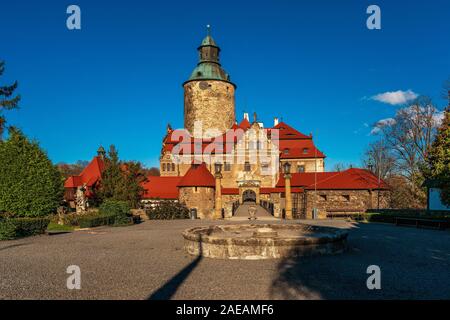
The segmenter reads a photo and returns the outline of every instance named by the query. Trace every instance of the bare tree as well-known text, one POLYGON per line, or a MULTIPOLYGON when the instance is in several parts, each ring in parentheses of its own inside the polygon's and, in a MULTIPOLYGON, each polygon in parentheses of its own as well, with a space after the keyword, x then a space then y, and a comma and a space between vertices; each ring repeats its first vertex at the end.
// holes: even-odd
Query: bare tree
POLYGON ((398 110, 394 118, 380 121, 376 124, 374 130, 381 138, 390 155, 395 159, 395 173, 405 177, 411 191, 412 200, 425 204, 425 194, 422 185, 424 179, 420 169, 430 149, 438 127, 442 119, 443 113, 437 109, 428 97, 420 97, 411 104, 403 108, 398 110))
POLYGON ((396 160, 391 151, 386 145, 383 139, 370 143, 368 148, 365 153, 362 161, 364 167, 372 171, 376 175, 382 179, 386 179, 394 174, 396 169, 396 160))
POLYGON ((430 99, 426 97, 421 97, 406 107, 398 110, 395 116, 391 121, 376 124, 378 131, 382 138, 387 148, 390 149, 393 155, 397 159, 396 164, 399 171, 402 174, 409 180, 414 183, 417 177, 420 172, 419 167, 424 160, 431 146, 432 141, 440 122, 442 114, 432 103, 430 99))

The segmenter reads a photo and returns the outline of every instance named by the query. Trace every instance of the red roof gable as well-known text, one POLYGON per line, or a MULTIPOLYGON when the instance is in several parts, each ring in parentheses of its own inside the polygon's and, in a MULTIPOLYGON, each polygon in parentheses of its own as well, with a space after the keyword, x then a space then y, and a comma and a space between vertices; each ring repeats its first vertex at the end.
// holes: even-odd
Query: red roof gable
POLYGON ((250 122, 245 118, 244 118, 239 125, 239 127, 243 129, 244 130, 246 130, 250 128, 251 126, 250 122))
POLYGON ((311 139, 311 136, 304 135, 304 134, 296 130, 290 126, 283 122, 281 122, 272 128, 274 129, 278 129, 279 131, 279 139, 311 139))
POLYGON ((208 170, 205 163, 198 165, 192 165, 180 181, 177 186, 180 187, 194 186, 203 187, 215 187, 215 179, 213 175, 208 170))
POLYGON ((167 177, 153 176, 149 176, 146 182, 143 183, 142 186, 145 190, 143 196, 144 199, 150 199, 154 198, 165 199, 178 199, 178 190, 177 185, 182 177, 167 177))
POLYGON ((96 183, 101 180, 101 176, 104 169, 104 162, 102 158, 97 155, 83 170, 78 176, 71 176, 65 181, 64 188, 75 188, 81 186, 85 184, 89 187, 93 186, 96 183))
MULTIPOLYGON (((303 187, 306 189, 315 189, 315 188, 324 190, 335 189, 349 189, 357 190, 378 189, 378 178, 371 172, 367 170, 354 168, 339 172, 320 172, 316 173, 312 172, 304 173, 292 173, 291 184, 294 187, 303 187), (315 187, 315 181, 317 181, 317 185, 315 187)), ((280 177, 276 187, 285 187, 285 182, 283 177, 280 177)), ((382 180, 380 180, 380 189, 389 189, 388 185, 382 180)))

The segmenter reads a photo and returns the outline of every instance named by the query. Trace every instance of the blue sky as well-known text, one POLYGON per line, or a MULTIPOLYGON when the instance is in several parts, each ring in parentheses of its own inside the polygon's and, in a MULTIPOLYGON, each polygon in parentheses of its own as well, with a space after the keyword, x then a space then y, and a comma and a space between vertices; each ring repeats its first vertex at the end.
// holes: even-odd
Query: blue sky
POLYGON ((329 171, 336 162, 358 164, 366 146, 374 137, 370 135, 371 125, 380 119, 392 117, 399 106, 370 99, 374 95, 401 90, 431 96, 441 109, 447 102, 439 97, 443 81, 450 76, 450 2, 446 0, 410 1, 233 1, 81 1, 15 1, 1 2, 0 29, 3 33, 0 49, 0 59, 7 61, 6 72, 0 79, 0 85, 19 79, 19 92, 22 96, 21 109, 5 113, 9 123, 20 127, 29 136, 37 139, 54 162, 73 162, 79 159, 90 159, 99 145, 116 144, 122 158, 138 160, 149 166, 157 164, 163 136, 168 122, 175 128, 183 125, 183 84, 197 63, 197 47, 205 34, 205 26, 211 23, 213 36, 221 48, 222 64, 238 87, 236 93, 236 109, 239 121, 244 111, 257 113, 267 127, 276 115, 306 134, 313 133, 317 146, 327 155, 326 164, 329 171), (66 27, 66 7, 71 4, 79 4, 82 14, 82 30, 69 31, 66 27), (381 9, 381 30, 368 30, 366 26, 366 7, 376 3, 381 9))

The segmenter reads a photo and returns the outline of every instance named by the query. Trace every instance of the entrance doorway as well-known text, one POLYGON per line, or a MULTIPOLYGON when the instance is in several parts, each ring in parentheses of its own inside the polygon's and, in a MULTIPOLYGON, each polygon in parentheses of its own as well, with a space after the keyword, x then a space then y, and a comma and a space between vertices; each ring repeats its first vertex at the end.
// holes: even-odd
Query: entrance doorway
POLYGON ((252 202, 256 203, 256 193, 252 190, 247 190, 243 192, 243 202, 252 202))

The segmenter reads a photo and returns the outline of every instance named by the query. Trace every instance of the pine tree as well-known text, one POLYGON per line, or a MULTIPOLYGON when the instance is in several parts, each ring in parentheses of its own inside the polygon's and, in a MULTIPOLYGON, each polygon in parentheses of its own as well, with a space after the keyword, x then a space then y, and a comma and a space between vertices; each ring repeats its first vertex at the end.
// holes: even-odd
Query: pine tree
POLYGON ((56 167, 51 162, 44 151, 41 150, 37 142, 28 140, 19 129, 10 127, 8 139, 0 144, 0 213, 5 213, 12 216, 19 217, 31 217, 44 216, 55 212, 62 200, 64 192, 62 178, 56 167))
MULTIPOLYGON (((2 139, 3 133, 5 126, 6 120, 2 113, 4 109, 5 110, 9 110, 13 109, 18 108, 18 104, 20 100, 20 95, 13 97, 14 92, 18 85, 16 80, 12 85, 0 86, 0 142, 2 139)), ((5 64, 4 61, 0 61, 0 77, 3 73, 5 68, 4 67, 5 64)))
POLYGON ((102 200, 111 199, 118 200, 119 195, 118 191, 122 182, 122 175, 118 153, 114 145, 111 145, 108 152, 107 156, 105 158, 105 169, 102 174, 101 187, 99 194, 99 196, 102 200))
POLYGON ((137 208, 143 191, 141 184, 146 178, 141 165, 139 162, 129 162, 125 163, 120 161, 118 153, 115 147, 111 145, 108 154, 105 158, 105 169, 102 174, 101 186, 97 196, 103 201, 108 200, 125 201, 132 207, 137 208))
POLYGON ((444 112, 444 118, 436 136, 426 160, 426 167, 424 171, 424 175, 428 179, 436 181, 441 189, 441 199, 444 204, 450 206, 450 107, 448 107, 444 112))

